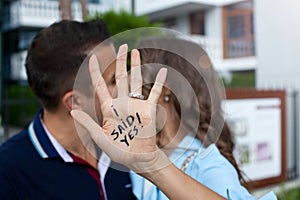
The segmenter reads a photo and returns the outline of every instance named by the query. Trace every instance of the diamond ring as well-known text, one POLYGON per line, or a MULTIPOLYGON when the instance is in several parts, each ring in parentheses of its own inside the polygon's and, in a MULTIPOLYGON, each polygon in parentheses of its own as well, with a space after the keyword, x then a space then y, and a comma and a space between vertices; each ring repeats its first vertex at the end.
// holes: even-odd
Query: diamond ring
POLYGON ((132 92, 128 95, 130 96, 128 97, 135 98, 139 99, 144 100, 144 95, 141 94, 137 92, 132 92))

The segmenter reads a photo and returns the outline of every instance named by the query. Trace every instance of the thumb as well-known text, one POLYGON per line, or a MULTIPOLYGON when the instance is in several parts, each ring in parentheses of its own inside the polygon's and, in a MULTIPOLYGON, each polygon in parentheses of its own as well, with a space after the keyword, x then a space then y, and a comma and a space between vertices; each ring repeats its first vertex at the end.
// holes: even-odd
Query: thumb
POLYGON ((86 113, 80 110, 72 110, 71 113, 71 115, 76 122, 77 122, 88 131, 91 137, 95 142, 101 149, 104 147, 106 138, 99 124, 98 124, 86 113))

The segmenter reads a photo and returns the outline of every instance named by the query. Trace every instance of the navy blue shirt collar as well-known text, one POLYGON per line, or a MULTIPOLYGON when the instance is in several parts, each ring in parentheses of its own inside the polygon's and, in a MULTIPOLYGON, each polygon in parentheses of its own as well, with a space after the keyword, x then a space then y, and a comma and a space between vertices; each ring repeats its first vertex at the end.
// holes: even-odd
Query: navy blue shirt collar
POLYGON ((60 156, 51 142, 44 129, 41 120, 41 116, 43 115, 43 111, 41 108, 36 114, 33 121, 29 126, 28 128, 28 132, 30 139, 34 146, 37 151, 42 158, 49 158, 58 157, 60 156))

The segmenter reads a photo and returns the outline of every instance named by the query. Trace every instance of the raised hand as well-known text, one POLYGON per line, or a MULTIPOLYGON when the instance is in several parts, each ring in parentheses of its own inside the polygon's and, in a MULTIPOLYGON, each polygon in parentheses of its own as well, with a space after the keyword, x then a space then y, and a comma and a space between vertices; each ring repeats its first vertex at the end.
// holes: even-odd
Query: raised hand
POLYGON ((122 45, 119 49, 117 57, 115 79, 116 77, 118 97, 112 98, 107 88, 107 86, 100 72, 100 69, 96 57, 92 56, 89 62, 89 68, 92 82, 100 102, 103 118, 103 122, 102 127, 98 124, 85 112, 78 110, 73 110, 71 113, 74 119, 89 132, 92 138, 101 149, 108 154, 111 159, 126 166, 149 180, 165 193, 168 198, 173 200, 190 199, 224 199, 187 175, 170 162, 166 155, 156 146, 156 105, 166 78, 167 70, 163 68, 158 73, 153 87, 147 100, 143 100, 142 91, 142 81, 139 52, 136 50, 132 50, 131 57, 131 77, 130 94, 128 91, 128 80, 126 68, 127 45, 122 45))
POLYGON ((128 91, 128 77, 126 68, 127 52, 128 48, 127 45, 122 45, 119 49, 117 56, 115 79, 116 78, 118 98, 112 98, 107 88, 107 86, 101 74, 99 65, 96 56, 92 56, 89 61, 89 68, 93 86, 99 99, 103 116, 103 122, 102 127, 97 123, 85 112, 74 109, 71 113, 74 119, 86 129, 87 129, 93 139, 100 148, 109 155, 112 160, 125 165, 136 172, 151 172, 166 166, 170 162, 164 153, 160 151, 156 144, 156 121, 156 105, 166 78, 167 71, 164 67, 158 72, 155 83, 147 100, 143 100, 142 89, 142 81, 140 61, 140 56, 138 51, 134 49, 131 53, 131 78, 130 88, 131 92, 128 91))

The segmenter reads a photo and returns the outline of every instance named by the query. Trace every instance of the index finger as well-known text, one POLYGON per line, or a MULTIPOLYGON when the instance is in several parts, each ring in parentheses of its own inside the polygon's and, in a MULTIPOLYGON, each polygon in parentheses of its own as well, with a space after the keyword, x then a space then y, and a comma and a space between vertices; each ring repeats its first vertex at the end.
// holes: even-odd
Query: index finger
POLYGON ((121 97, 128 96, 128 89, 127 70, 127 54, 128 48, 127 44, 124 44, 119 47, 119 50, 117 54, 116 67, 115 78, 117 87, 118 97, 121 97))
POLYGON ((161 68, 163 69, 160 69, 157 75, 154 86, 153 86, 149 95, 148 101, 155 104, 158 100, 161 94, 163 86, 165 82, 167 75, 167 69, 165 68, 161 68))
POLYGON ((104 80, 100 71, 100 67, 98 63, 97 58, 95 55, 92 55, 89 61, 89 70, 93 86, 99 99, 101 105, 102 104, 112 98, 107 87, 105 80, 104 80))

